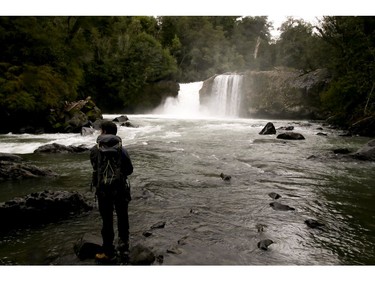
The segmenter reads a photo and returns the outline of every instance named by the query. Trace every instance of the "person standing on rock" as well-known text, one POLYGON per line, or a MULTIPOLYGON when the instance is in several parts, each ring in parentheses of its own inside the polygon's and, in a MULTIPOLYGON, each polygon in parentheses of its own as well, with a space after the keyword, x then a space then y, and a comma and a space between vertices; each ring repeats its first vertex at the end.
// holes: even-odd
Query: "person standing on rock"
POLYGON ((133 165, 126 149, 122 146, 122 142, 121 138, 117 136, 117 128, 116 124, 110 121, 104 121, 101 125, 101 134, 97 139, 97 145, 91 148, 90 153, 90 159, 93 171, 92 185, 95 187, 99 210, 102 220, 102 228, 101 232, 103 241, 102 252, 96 254, 96 260, 103 263, 113 261, 116 257, 116 253, 114 245, 114 239, 115 235, 113 221, 113 212, 116 210, 118 231, 118 245, 117 249, 121 255, 126 254, 129 250, 129 228, 128 205, 131 200, 130 187, 128 183, 127 177, 133 173, 133 165))

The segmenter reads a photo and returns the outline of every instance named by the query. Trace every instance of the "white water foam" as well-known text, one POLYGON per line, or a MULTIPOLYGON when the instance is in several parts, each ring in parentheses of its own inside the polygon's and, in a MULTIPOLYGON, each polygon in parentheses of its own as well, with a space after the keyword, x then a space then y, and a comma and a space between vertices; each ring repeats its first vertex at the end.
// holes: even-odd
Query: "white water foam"
POLYGON ((226 74, 222 75, 218 75, 214 79, 211 93, 207 93, 210 97, 205 105, 201 105, 199 93, 203 85, 203 81, 183 84, 180 84, 180 89, 177 97, 168 97, 163 104, 153 111, 153 114, 158 114, 175 118, 182 118, 186 119, 199 118, 238 118, 241 101, 241 96, 242 76, 235 74, 226 74))
POLYGON ((180 88, 179 92, 177 97, 168 97, 163 104, 153 111, 154 114, 158 114, 165 115, 175 118, 182 118, 186 119, 202 117, 202 111, 200 107, 199 96, 199 92, 202 87, 203 83, 201 80, 200 82, 184 83, 179 84, 180 88))

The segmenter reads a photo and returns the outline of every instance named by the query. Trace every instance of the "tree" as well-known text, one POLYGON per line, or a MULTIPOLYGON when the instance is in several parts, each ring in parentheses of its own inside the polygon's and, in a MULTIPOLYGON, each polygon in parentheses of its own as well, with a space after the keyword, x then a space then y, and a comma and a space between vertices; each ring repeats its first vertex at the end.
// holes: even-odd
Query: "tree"
POLYGON ((375 17, 323 17, 322 26, 318 29, 321 38, 331 45, 335 51, 332 56, 332 63, 330 67, 333 74, 333 80, 329 89, 321 96, 327 109, 337 116, 337 121, 343 124, 351 123, 365 116, 369 116, 375 114, 375 99, 374 95, 375 73, 375 17))
POLYGON ((304 70, 302 71, 307 72, 327 66, 326 62, 329 61, 330 49, 327 45, 314 31, 314 27, 312 24, 308 23, 301 19, 295 19, 292 17, 288 17, 286 21, 280 26, 281 34, 276 43, 277 47, 277 53, 276 64, 282 66, 304 70))

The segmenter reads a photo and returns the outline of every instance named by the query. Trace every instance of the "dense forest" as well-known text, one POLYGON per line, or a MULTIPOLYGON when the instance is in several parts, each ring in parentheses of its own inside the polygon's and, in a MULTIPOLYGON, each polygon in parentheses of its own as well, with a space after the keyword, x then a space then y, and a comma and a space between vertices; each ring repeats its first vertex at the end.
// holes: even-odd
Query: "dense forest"
POLYGON ((123 112, 134 113, 142 109, 156 107, 161 98, 153 96, 153 92, 145 90, 149 86, 165 81, 183 82, 202 81, 216 74, 249 70, 268 70, 278 67, 298 69, 305 73, 321 68, 328 68, 333 78, 328 90, 321 94, 322 107, 339 125, 346 125, 369 116, 375 116, 375 17, 333 16, 323 17, 317 26, 291 17, 281 25, 279 38, 273 39, 270 34, 272 24, 266 16, 254 17, 219 16, 167 16, 159 17, 141 16, 79 17, 75 16, 41 17, 24 16, 20 17, 0 17, 0 115, 3 123, 12 124, 6 121, 44 120, 49 111, 64 101, 72 101, 89 97, 105 112, 123 112))

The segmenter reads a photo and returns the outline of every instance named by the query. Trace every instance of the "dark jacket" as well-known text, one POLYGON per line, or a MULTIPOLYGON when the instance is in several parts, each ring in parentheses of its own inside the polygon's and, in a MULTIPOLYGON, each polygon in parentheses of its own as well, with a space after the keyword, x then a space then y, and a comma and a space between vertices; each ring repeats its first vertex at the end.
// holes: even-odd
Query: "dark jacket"
MULTIPOLYGON (((122 154, 121 169, 122 173, 124 176, 124 180, 126 180, 128 175, 131 175, 133 172, 133 166, 130 158, 127 151, 123 146, 122 148, 122 154)), ((98 145, 94 145, 90 150, 90 159, 93 170, 92 184, 95 188, 97 186, 98 180, 97 172, 98 168, 97 166, 98 164, 98 145)), ((97 144, 100 142, 105 143, 110 146, 117 144, 119 142, 121 142, 121 138, 115 135, 107 134, 103 134, 105 135, 100 135, 97 139, 97 144)))

